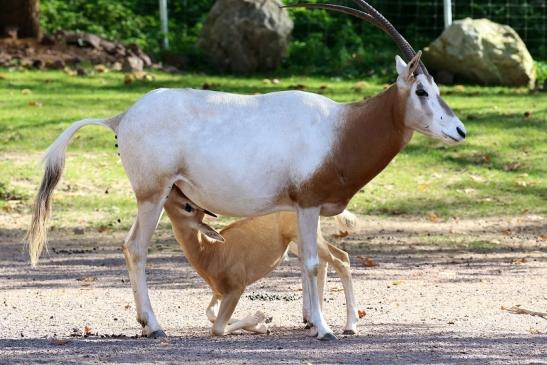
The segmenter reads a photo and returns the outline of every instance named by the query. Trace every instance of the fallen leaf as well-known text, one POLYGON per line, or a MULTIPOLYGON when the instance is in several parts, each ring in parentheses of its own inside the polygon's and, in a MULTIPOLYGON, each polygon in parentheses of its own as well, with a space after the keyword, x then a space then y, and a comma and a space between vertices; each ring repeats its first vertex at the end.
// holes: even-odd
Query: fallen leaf
POLYGON ((510 236, 512 233, 511 229, 507 228, 507 229, 502 230, 502 233, 505 235, 510 236))
POLYGON ((358 310, 358 317, 361 318, 365 317, 366 315, 366 314, 365 310, 360 310, 362 309, 358 310))
POLYGON ((271 84, 272 83, 270 79, 264 79, 261 81, 265 84, 271 84))
POLYGON ((98 279, 94 276, 85 276, 77 279, 77 281, 88 283, 94 282, 98 279))
POLYGON ((530 328, 529 331, 530 334, 541 334, 541 333, 538 329, 532 328, 530 328))
POLYGON ((34 107, 42 107, 42 103, 38 101, 30 101, 28 104, 29 106, 34 107))
POLYGON ((543 241, 547 240, 547 234, 542 234, 544 235, 540 235, 536 238, 539 238, 537 239, 543 241))
POLYGON ((49 340, 50 344, 60 346, 65 345, 71 341, 64 339, 59 339, 53 338, 49 340))
POLYGON ((88 325, 87 324, 84 328, 84 335, 87 335, 88 336, 92 334, 92 328, 88 325))
POLYGON ((521 305, 516 305, 514 306, 509 308, 502 306, 501 305, 501 310, 508 311, 509 313, 516 314, 525 314, 533 316, 537 316, 547 320, 547 313, 533 311, 523 308, 521 308, 521 305))
POLYGON ((468 176, 474 181, 477 182, 484 182, 485 180, 485 178, 481 176, 477 175, 472 175, 472 174, 468 176))
POLYGON ((334 234, 334 237, 339 238, 343 238, 348 236, 349 234, 349 232, 347 231, 340 231, 336 234, 334 234))
POLYGON ((528 183, 526 181, 522 180, 518 180, 517 182, 516 180, 516 185, 522 187, 527 187, 528 185, 528 183))
POLYGON ((306 89, 306 85, 302 84, 298 84, 294 85, 289 85, 288 89, 297 90, 302 90, 306 89))
POLYGON ((527 262, 527 258, 525 257, 521 258, 519 258, 513 259, 511 260, 511 264, 523 264, 527 262))
POLYGON ((428 188, 428 184, 424 183, 420 184, 418 184, 418 191, 421 192, 425 192, 428 188))
POLYGON ((401 280, 394 280, 392 283, 392 285, 397 286, 395 285, 400 285, 404 282, 401 280))
POLYGON ((165 346, 169 346, 170 344, 167 340, 163 340, 160 342, 160 346, 165 347, 165 346))
POLYGON ((97 71, 99 73, 104 73, 108 71, 108 69, 105 65, 101 64, 97 64, 95 67, 95 71, 97 71))
POLYGON ((438 222, 440 218, 439 215, 434 212, 430 212, 429 215, 429 219, 433 222, 438 222))
POLYGON ((357 255, 357 259, 359 259, 363 265, 363 266, 368 267, 374 267, 379 265, 372 259, 368 257, 359 255, 358 257, 357 255))
POLYGON ((0 74, 0 80, 4 80, 8 78, 3 74, 0 74))
POLYGON ((273 84, 279 84, 280 82, 280 80, 276 78, 275 78, 271 80, 273 84))
POLYGON ((126 310, 131 308, 131 306, 132 305, 128 304, 124 307, 126 310))
POLYGON ((33 92, 29 89, 22 89, 21 92, 23 95, 27 95, 32 93, 33 92))
POLYGON ((321 84, 319 88, 320 90, 324 90, 328 89, 328 85, 323 84, 322 85, 321 84))
POLYGON ((513 162, 504 166, 504 171, 510 172, 508 171, 514 171, 519 169, 523 167, 524 165, 523 163, 519 162, 513 162))
POLYGON ((455 85, 454 88, 454 90, 458 92, 462 92, 465 91, 465 86, 460 84, 459 85, 455 85))
POLYGON ((334 287, 330 289, 330 292, 339 292, 343 291, 343 288, 335 287, 334 287))

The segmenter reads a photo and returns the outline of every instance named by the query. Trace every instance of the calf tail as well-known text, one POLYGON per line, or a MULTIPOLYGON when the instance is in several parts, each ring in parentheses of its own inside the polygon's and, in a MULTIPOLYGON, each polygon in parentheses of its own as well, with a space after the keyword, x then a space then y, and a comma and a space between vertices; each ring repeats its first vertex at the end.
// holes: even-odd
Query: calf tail
POLYGON ((344 233, 348 233, 356 230, 358 223, 357 217, 354 214, 347 210, 344 210, 343 212, 335 216, 335 221, 338 228, 339 232, 344 233))

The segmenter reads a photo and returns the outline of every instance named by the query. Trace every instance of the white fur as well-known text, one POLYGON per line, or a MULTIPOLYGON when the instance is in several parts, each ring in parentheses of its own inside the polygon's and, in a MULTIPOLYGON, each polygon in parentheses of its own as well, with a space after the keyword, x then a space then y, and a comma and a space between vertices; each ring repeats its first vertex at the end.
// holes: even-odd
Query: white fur
POLYGON ((118 128, 119 147, 124 166, 134 187, 155 189, 155 172, 174 173, 181 165, 188 169, 175 177, 177 184, 193 202, 221 214, 244 216, 255 215, 285 208, 273 206, 273 201, 288 184, 300 184, 311 176, 331 151, 340 122, 341 105, 319 95, 295 91, 280 92, 259 96, 246 96, 209 91, 160 89, 149 93, 128 110, 118 128))

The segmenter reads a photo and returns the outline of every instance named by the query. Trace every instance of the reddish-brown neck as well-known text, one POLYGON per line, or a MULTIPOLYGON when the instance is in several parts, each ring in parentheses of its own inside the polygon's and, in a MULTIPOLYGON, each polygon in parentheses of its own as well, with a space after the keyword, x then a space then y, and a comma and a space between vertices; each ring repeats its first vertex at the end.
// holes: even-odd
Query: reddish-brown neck
POLYGON ((382 93, 367 100, 346 105, 343 126, 338 135, 338 139, 330 157, 311 179, 300 189, 298 196, 298 204, 306 206, 314 206, 328 203, 345 205, 358 190, 380 173, 408 142, 410 135, 404 123, 406 96, 401 94, 395 84, 382 93))

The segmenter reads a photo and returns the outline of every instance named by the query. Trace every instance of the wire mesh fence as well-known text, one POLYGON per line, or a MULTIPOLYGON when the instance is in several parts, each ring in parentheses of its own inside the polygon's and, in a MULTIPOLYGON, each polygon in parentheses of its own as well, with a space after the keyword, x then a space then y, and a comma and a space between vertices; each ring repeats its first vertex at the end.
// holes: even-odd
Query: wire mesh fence
MULTIPOLYGON (((452 0, 452 7, 453 20, 462 19, 467 17, 476 18, 487 18, 498 23, 510 25, 523 39, 533 56, 542 59, 547 59, 547 17, 546 0, 470 0, 466 1, 452 0)), ((424 46, 439 35, 444 30, 443 9, 443 0, 378 0, 369 2, 375 6, 389 19, 400 28, 413 44, 424 46)))

